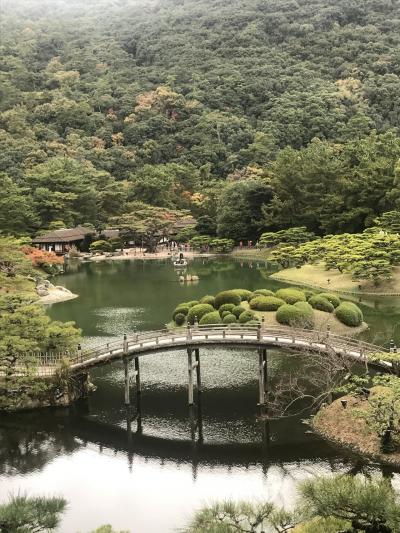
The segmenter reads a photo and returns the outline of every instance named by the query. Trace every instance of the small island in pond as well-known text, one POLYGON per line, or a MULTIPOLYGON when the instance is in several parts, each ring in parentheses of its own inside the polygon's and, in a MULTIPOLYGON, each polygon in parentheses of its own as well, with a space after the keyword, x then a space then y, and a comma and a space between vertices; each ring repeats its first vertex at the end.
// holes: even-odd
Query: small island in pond
POLYGON ((342 300, 339 296, 326 292, 318 292, 293 288, 282 288, 274 292, 268 289, 258 289, 254 291, 243 289, 233 289, 223 291, 215 295, 207 295, 198 300, 181 303, 173 310, 171 327, 189 324, 194 325, 197 321, 199 325, 218 324, 258 324, 262 319, 266 326, 285 326, 312 329, 325 330, 330 328, 332 332, 339 334, 357 334, 369 327, 363 320, 363 314, 360 308, 354 303, 342 300))

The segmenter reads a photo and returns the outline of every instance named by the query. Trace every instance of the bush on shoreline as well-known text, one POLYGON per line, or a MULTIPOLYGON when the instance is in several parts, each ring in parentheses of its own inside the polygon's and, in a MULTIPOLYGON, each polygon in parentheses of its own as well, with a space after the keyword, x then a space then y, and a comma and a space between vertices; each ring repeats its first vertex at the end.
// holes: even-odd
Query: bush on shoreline
POLYGON ((335 315, 339 321, 348 326, 352 327, 356 327, 361 325, 363 321, 363 316, 362 312, 359 307, 355 304, 351 302, 343 302, 337 307, 335 311, 335 315))

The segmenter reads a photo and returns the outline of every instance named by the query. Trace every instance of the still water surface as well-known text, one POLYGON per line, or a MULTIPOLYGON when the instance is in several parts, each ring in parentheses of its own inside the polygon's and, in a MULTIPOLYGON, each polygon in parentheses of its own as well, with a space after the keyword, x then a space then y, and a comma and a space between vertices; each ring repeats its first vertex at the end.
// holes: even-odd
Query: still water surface
MULTIPOLYGON (((68 409, 52 410, 3 417, 0 426, 0 500, 5 500, 10 492, 22 491, 31 494, 60 494, 68 500, 69 505, 60 529, 62 533, 86 532, 103 523, 112 523, 114 527, 140 533, 167 533, 184 527, 193 511, 205 503, 218 499, 268 499, 279 504, 291 505, 297 481, 316 474, 376 469, 308 434, 300 420, 291 418, 274 422, 267 428, 257 420, 257 356, 252 350, 212 349, 202 350, 202 376, 204 391, 201 404, 203 443, 193 444, 187 405, 186 353, 178 350, 141 359, 142 386, 142 428, 138 431, 136 421, 132 425, 132 433, 127 432, 127 415, 123 402, 123 372, 119 363, 93 371, 92 379, 98 388, 91 398, 68 409)), ((86 345, 133 332, 162 328, 170 319, 171 312, 177 303, 229 288, 277 288, 281 285, 268 279, 269 272, 262 263, 215 259, 197 259, 190 264, 188 271, 201 277, 197 284, 180 284, 170 261, 133 261, 94 263, 72 266, 67 274, 55 281, 80 295, 79 299, 52 306, 48 312, 55 320, 75 320, 82 329, 86 345)), ((364 314, 371 327, 364 336, 368 339, 385 345, 394 336, 400 345, 400 310, 396 299, 362 301, 364 314)), ((270 378, 296 369, 296 359, 288 361, 283 352, 273 351, 270 358, 270 378)))

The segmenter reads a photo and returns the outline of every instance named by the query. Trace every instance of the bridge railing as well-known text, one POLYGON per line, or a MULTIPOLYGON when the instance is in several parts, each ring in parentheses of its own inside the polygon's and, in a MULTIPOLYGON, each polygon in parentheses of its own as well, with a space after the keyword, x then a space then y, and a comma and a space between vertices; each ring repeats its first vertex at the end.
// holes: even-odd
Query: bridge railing
POLYGON ((147 344, 159 345, 166 341, 172 344, 178 340, 186 342, 207 339, 217 336, 222 339, 232 337, 243 339, 247 337, 258 342, 271 339, 277 343, 284 338, 290 346, 290 339, 295 344, 303 341, 309 344, 331 345, 340 350, 350 351, 354 350, 361 354, 386 351, 384 348, 362 341, 350 337, 337 335, 326 331, 291 328, 275 326, 238 324, 222 325, 197 325, 170 330, 166 329, 140 333, 135 333, 125 338, 102 344, 94 348, 90 348, 72 353, 68 352, 57 354, 40 354, 39 361, 40 366, 57 366, 63 358, 67 358, 71 364, 82 363, 90 359, 95 359, 101 356, 116 354, 123 355, 142 348, 147 344))

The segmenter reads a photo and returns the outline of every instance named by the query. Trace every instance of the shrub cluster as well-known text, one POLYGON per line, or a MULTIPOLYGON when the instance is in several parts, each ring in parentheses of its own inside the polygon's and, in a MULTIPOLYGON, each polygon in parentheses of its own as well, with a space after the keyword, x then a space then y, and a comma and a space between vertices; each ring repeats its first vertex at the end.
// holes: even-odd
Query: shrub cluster
POLYGON ((317 309, 328 313, 332 313, 334 311, 334 307, 332 303, 327 299, 321 295, 313 295, 308 301, 309 304, 315 309, 317 309))
POLYGON ((222 320, 220 315, 218 311, 214 311, 206 314, 202 317, 199 323, 200 325, 204 325, 221 324, 222 320))
POLYGON ((185 316, 187 315, 189 310, 189 306, 187 304, 181 303, 183 304, 179 304, 173 312, 172 318, 175 320, 177 314, 182 314, 185 316))
POLYGON ((219 313, 222 315, 223 312, 227 311, 231 312, 235 307, 235 305, 231 303, 226 303, 228 304, 224 304, 219 307, 219 313))
POLYGON ((303 314, 303 316, 299 325, 301 327, 308 328, 312 328, 314 325, 314 312, 312 306, 307 302, 299 301, 301 302, 297 302, 293 305, 297 308, 300 309, 303 314))
POLYGON ((306 297, 304 292, 300 290, 291 288, 284 288, 277 291, 276 290, 275 296, 283 300, 288 304, 293 304, 299 301, 306 301, 306 297))
POLYGON ((215 303, 215 297, 211 295, 206 295, 200 299, 200 303, 203 303, 211 305, 214 307, 215 303))
POLYGON ((355 304, 351 302, 342 302, 335 310, 335 314, 339 321, 348 326, 353 327, 357 327, 361 325, 363 321, 363 314, 360 308, 355 304))
POLYGON ((281 299, 274 296, 264 296, 260 295, 252 299, 249 304, 251 308, 260 311, 275 311, 281 306, 285 304, 285 301, 281 299))
POLYGON ((185 315, 181 313, 177 313, 175 316, 175 322, 177 326, 182 326, 184 323, 186 319, 185 315))
POLYGON ((227 303, 234 304, 235 307, 241 303, 241 297, 233 290, 226 290, 228 291, 223 291, 219 293, 215 296, 215 308, 219 309, 222 305, 227 303))
POLYGON ((248 301, 252 295, 252 292, 248 290, 244 289, 232 289, 232 292, 236 293, 241 299, 241 301, 248 301))
POLYGON ((266 289, 257 289, 252 293, 252 297, 256 297, 257 295, 268 296, 274 296, 274 295, 273 291, 266 289))
POLYGON ((325 293, 320 293, 319 296, 323 297, 329 301, 333 306, 335 308, 336 308, 340 305, 341 301, 339 297, 336 295, 331 293, 323 292, 325 293))
POLYGON ((214 311, 214 307, 209 304, 197 304, 192 307, 189 310, 187 317, 188 322, 193 325, 197 316, 197 318, 198 322, 205 315, 209 313, 214 311))
POLYGON ((314 309, 329 313, 334 313, 338 320, 347 326, 356 327, 363 323, 363 313, 356 304, 349 302, 342 302, 337 295, 327 292, 318 293, 311 291, 292 288, 278 289, 275 293, 267 289, 258 289, 253 292, 245 289, 236 289, 221 291, 216 296, 208 295, 201 298, 200 302, 196 300, 181 303, 175 309, 172 315, 176 325, 183 325, 186 319, 193 326, 196 316, 200 324, 216 324, 220 323, 229 324, 237 322, 242 324, 257 323, 258 319, 252 310, 264 312, 276 311, 276 320, 282 324, 301 327, 311 327, 314 322, 314 309), (247 310, 240 302, 248 300, 251 311, 247 310))
POLYGON ((281 324, 290 326, 305 327, 311 327, 313 323, 313 310, 311 306, 306 302, 301 301, 294 304, 285 304, 280 307, 277 311, 276 316, 277 321, 281 324))
POLYGON ((236 323, 237 321, 236 316, 230 313, 228 313, 223 319, 223 324, 229 324, 236 323))
POLYGON ((231 311, 233 315, 237 318, 246 310, 243 306, 240 305, 238 306, 233 307, 232 311, 231 311))
POLYGON ((239 315, 239 323, 243 324, 248 323, 256 318, 254 313, 251 311, 245 311, 239 315))

